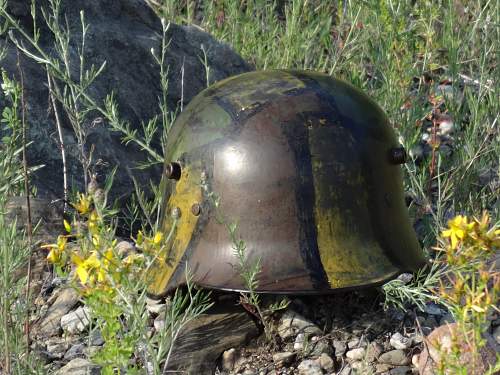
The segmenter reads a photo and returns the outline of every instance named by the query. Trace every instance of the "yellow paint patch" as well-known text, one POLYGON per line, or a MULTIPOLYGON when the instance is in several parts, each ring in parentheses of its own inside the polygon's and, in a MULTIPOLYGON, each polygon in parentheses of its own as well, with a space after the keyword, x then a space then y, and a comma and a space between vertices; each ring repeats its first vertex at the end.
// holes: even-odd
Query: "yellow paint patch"
POLYGON ((163 230, 166 236, 170 231, 175 221, 172 217, 172 211, 178 207, 180 215, 175 226, 173 235, 169 243, 167 244, 163 254, 159 254, 159 258, 162 259, 152 270, 151 281, 149 288, 149 292, 157 295, 163 294, 166 290, 169 282, 188 246, 196 226, 198 220, 198 216, 193 215, 191 211, 191 206, 195 203, 201 203, 202 196, 200 169, 190 164, 190 166, 182 166, 182 174, 180 180, 176 182, 166 182, 169 183, 175 183, 175 188, 167 204, 166 216, 163 223, 163 230))
POLYGON ((326 124, 319 128, 313 128, 309 133, 309 140, 312 163, 315 198, 314 214, 317 232, 317 241, 322 265, 332 288, 352 287, 377 282, 391 276, 397 271, 382 250, 374 234, 368 204, 368 195, 367 186, 362 173, 360 162, 357 158, 356 142, 345 128, 326 124), (330 147, 331 143, 323 139, 339 138, 336 147, 330 147))

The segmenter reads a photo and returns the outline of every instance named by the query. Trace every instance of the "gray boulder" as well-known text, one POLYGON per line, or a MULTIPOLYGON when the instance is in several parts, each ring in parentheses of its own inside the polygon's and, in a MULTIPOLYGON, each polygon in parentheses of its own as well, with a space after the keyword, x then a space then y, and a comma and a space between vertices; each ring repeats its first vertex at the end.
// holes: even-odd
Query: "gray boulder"
MULTIPOLYGON (((70 29, 74 38, 70 46, 70 59, 73 66, 78 67, 77 48, 81 37, 80 10, 84 11, 86 20, 89 26, 86 42, 86 66, 94 65, 99 66, 106 60, 106 68, 91 88, 90 93, 100 103, 108 93, 115 92, 121 117, 136 128, 159 113, 158 100, 160 93, 159 69, 151 54, 151 49, 160 50, 162 29, 160 20, 143 0, 64 0, 60 14, 67 18, 70 29)), ((170 43, 167 54, 167 63, 169 67, 169 82, 168 105, 173 110, 179 107, 182 95, 184 104, 188 103, 196 94, 206 87, 206 71, 201 59, 205 50, 208 63, 210 83, 250 70, 250 66, 228 46, 218 42, 198 28, 171 24, 168 33, 170 43)), ((31 165, 45 164, 45 168, 38 171, 34 177, 39 196, 61 197, 63 188, 62 162, 53 114, 49 111, 46 73, 44 67, 21 55, 21 65, 24 76, 29 132, 29 138, 34 142, 29 148, 29 161, 31 165)), ((161 166, 143 171, 132 169, 138 161, 144 160, 144 152, 131 144, 127 146, 121 143, 119 134, 110 132, 105 121, 93 126, 89 119, 88 128, 87 149, 94 145, 94 159, 103 161, 96 167, 99 179, 103 179, 114 166, 118 165, 112 198, 126 197, 134 189, 130 174, 134 174, 144 186, 150 178, 158 181, 161 171, 161 166)), ((76 140, 68 120, 63 117, 63 130, 67 151, 69 181, 80 190, 84 189, 82 168, 77 159, 76 140)), ((28 2, 21 0, 9 0, 8 8, 26 30, 33 29, 28 2)), ((10 76, 18 76, 16 50, 12 44, 7 43, 7 55, 0 63, 10 76)), ((53 52, 53 40, 38 11, 38 25, 41 29, 41 47, 47 51, 53 52)), ((36 7, 48 8, 48 0, 39 0, 36 7)), ((5 44, 7 36, 0 36, 0 46, 5 44)), ((0 95, 0 109, 4 107, 5 99, 0 95)), ((96 113, 90 117, 94 119, 101 115, 96 113)))

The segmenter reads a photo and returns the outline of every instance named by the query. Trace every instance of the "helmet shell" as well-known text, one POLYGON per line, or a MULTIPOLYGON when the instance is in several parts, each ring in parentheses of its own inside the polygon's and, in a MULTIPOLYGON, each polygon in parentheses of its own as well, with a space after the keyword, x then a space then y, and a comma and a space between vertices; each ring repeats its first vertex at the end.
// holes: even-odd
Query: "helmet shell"
POLYGON ((217 289, 247 291, 228 227, 229 223, 237 223, 237 239, 244 240, 247 266, 260 262, 257 292, 284 293, 315 293, 380 284, 404 271, 414 271, 426 263, 410 222, 404 201, 402 172, 389 153, 400 145, 385 114, 369 97, 351 85, 323 74, 306 71, 263 71, 246 73, 220 81, 197 95, 178 117, 169 134, 166 161, 180 167, 179 180, 163 178, 165 203, 163 230, 172 234, 164 255, 152 270, 150 293, 161 295, 185 283, 186 265, 198 285, 217 289), (214 197, 218 198, 218 208, 214 203, 214 197))

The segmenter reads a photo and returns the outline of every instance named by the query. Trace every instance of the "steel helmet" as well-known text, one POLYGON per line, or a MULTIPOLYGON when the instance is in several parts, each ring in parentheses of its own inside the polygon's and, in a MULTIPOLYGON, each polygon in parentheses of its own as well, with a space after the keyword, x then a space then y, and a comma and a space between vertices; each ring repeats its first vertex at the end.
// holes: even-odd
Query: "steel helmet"
POLYGON ((242 291, 247 290, 234 253, 234 244, 225 225, 221 225, 218 215, 238 224, 238 236, 246 243, 246 255, 249 263, 260 261, 257 291, 273 293, 315 293, 380 284, 405 271, 414 271, 426 262, 410 222, 404 200, 401 168, 405 155, 383 111, 366 95, 349 84, 320 73, 282 70, 245 73, 220 81, 197 95, 178 117, 169 134, 165 170, 165 210, 163 228, 166 233, 175 227, 164 257, 153 269, 149 292, 160 296, 185 282, 185 265, 189 268, 195 283, 208 288, 242 291), (221 200, 217 209, 213 203, 214 194, 221 200))

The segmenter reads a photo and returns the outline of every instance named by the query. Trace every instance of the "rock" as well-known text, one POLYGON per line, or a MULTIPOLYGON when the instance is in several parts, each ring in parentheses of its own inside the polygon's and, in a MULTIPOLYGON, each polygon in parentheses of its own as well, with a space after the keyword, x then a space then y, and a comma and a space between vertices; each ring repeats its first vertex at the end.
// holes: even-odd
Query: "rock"
POLYGON ((334 355, 334 351, 332 347, 330 346, 326 340, 318 340, 318 341, 311 344, 312 348, 307 355, 312 356, 319 356, 324 353, 328 354, 329 355, 334 355))
POLYGON ((104 340, 100 331, 98 330, 93 330, 90 334, 90 345, 93 346, 100 346, 104 344, 104 340))
POLYGON ((318 362, 313 360, 303 360, 299 365, 297 368, 298 370, 298 374, 301 375, 322 375, 323 373, 320 366, 318 362))
POLYGON ((277 353, 273 354, 273 362, 277 365, 287 365, 294 361, 296 356, 296 353, 290 352, 280 352, 282 353, 277 353))
POLYGON ((153 325, 157 333, 163 330, 165 326, 165 320, 163 316, 159 316, 154 319, 153 325))
POLYGON ((418 367, 421 375, 429 375, 436 372, 436 366, 441 363, 442 355, 449 353, 453 350, 455 350, 454 346, 458 345, 458 349, 461 354, 458 364, 452 364, 463 366, 467 369, 467 374, 474 375, 484 374, 489 366, 495 364, 496 350, 491 340, 486 339, 486 345, 480 349, 479 353, 475 352, 464 337, 456 322, 448 325, 441 326, 433 330, 425 339, 425 344, 424 349, 420 355, 418 367))
POLYGON ((383 346, 376 342, 372 342, 367 346, 365 360, 369 363, 375 362, 382 353, 383 351, 383 346))
MULTIPOLYGON (((80 9, 85 12, 85 19, 89 25, 85 47, 87 68, 93 65, 99 67, 106 60, 106 67, 90 88, 89 94, 100 104, 108 93, 115 92, 121 117, 130 123, 133 129, 137 129, 141 122, 146 122, 159 113, 158 99, 161 95, 159 70, 151 53, 152 48, 157 54, 161 47, 162 26, 160 20, 146 2, 137 0, 112 0, 104 2, 97 0, 67 0, 61 2, 60 14, 65 16, 62 21, 66 27, 66 19, 73 38, 70 42, 68 57, 75 73, 79 63, 77 50, 81 43, 80 9)), ((229 76, 251 70, 250 66, 228 46, 217 41, 198 27, 171 25, 167 33, 168 46, 166 56, 168 70, 168 93, 167 100, 169 109, 174 111, 179 107, 182 97, 185 105, 198 93, 207 86, 205 68, 200 58, 205 50, 209 71, 209 82, 213 83, 229 76)), ((37 188, 38 196, 62 197, 63 182, 61 157, 59 145, 52 135, 56 130, 52 115, 47 110, 48 93, 45 68, 21 54, 21 67, 25 76, 24 80, 27 106, 27 121, 30 125, 29 139, 33 142, 28 149, 28 158, 32 165, 45 164, 43 168, 34 173, 33 183, 37 188)), ((99 179, 104 178, 114 166, 118 166, 110 199, 127 197, 135 188, 126 168, 134 173, 139 181, 157 180, 161 173, 161 167, 140 171, 134 168, 138 161, 144 160, 145 153, 133 144, 126 146, 120 140, 119 135, 111 132, 103 121, 95 121, 101 114, 91 113, 84 125, 87 130, 87 150, 94 146, 93 160, 102 162, 94 164, 99 179)), ((78 190, 84 191, 82 167, 77 160, 78 151, 74 133, 66 117, 61 110, 63 132, 66 143, 66 154, 70 181, 74 181, 78 190)), ((52 35, 42 21, 40 8, 48 9, 48 0, 37 0, 38 26, 41 30, 40 47, 51 54, 54 49, 52 35)), ((7 42, 6 56, 2 61, 2 66, 10 76, 18 74, 16 48, 7 42)), ((19 17, 21 26, 32 31, 32 21, 29 15, 19 17)), ((9 9, 17 9, 25 0, 10 0, 9 9)), ((6 37, 0 37, 0 45, 4 46, 6 37)), ((21 43, 28 44, 20 38, 21 43)))
POLYGON ((455 321, 455 320, 452 314, 448 312, 443 316, 441 318, 439 322, 439 325, 445 325, 448 323, 454 323, 455 321))
POLYGON ((55 375, 100 375, 100 369, 98 365, 93 364, 87 360, 82 358, 75 358, 68 363, 57 371, 56 370, 55 375))
POLYGON ((85 346, 83 343, 79 343, 72 346, 71 347, 64 355, 64 359, 68 361, 70 361, 76 358, 81 358, 85 356, 84 352, 85 346))
POLYGON ((411 359, 411 364, 416 368, 418 368, 419 358, 419 354, 414 354, 411 359))
POLYGON ((231 349, 224 351, 222 355, 222 366, 223 370, 230 371, 232 371, 235 365, 235 364, 237 357, 237 353, 235 348, 231 348, 231 349))
POLYGON ((352 360, 361 360, 364 358, 366 350, 364 349, 366 348, 357 348, 347 351, 346 356, 346 357, 352 360))
POLYGON ((392 350, 388 352, 381 354, 379 358, 378 357, 378 362, 395 366, 401 366, 406 365, 410 362, 409 361, 404 351, 399 349, 395 350, 392 350))
POLYGON ((304 333, 299 333, 296 337, 294 344, 293 349, 297 351, 301 351, 304 349, 305 335, 304 333))
POLYGON ((167 371, 182 371, 189 373, 200 375, 212 375, 215 370, 217 360, 225 350, 243 345, 252 338, 257 336, 259 332, 255 324, 248 314, 240 309, 233 305, 216 305, 213 309, 187 324, 176 341, 167 369, 167 371))
POLYGON ((45 341, 47 358, 52 359, 59 359, 63 358, 68 349, 70 348, 71 344, 67 339, 58 337, 51 337, 45 341))
POLYGON ((352 373, 352 369, 350 365, 349 364, 345 364, 338 373, 337 375, 350 375, 352 373))
POLYGON ((332 344, 334 348, 335 354, 335 356, 343 356, 346 352, 346 345, 344 341, 336 340, 334 340, 332 344))
POLYGON ((73 288, 64 288, 59 291, 55 300, 49 308, 43 319, 38 323, 34 325, 33 330, 35 337, 48 337, 58 335, 61 329, 61 318, 71 310, 78 302, 78 294, 73 288))
POLYGON ((160 300, 147 297, 146 300, 146 309, 152 314, 160 314, 164 311, 166 310, 166 304, 164 303, 160 300))
POLYGON ((437 316, 445 315, 446 311, 435 304, 431 302, 432 303, 428 303, 424 308, 425 313, 429 314, 430 315, 439 315, 437 316))
MULTIPOLYGON (((127 241, 122 240, 117 243, 115 247, 115 250, 120 257, 123 258, 136 252, 136 249, 134 243, 127 241)), ((147 297, 146 298, 146 302, 148 305, 148 300, 161 302, 160 301, 147 297)))
POLYGON ((61 317, 61 326, 64 332, 71 334, 76 334, 74 333, 82 332, 89 326, 90 322, 90 313, 88 307, 79 307, 75 310, 61 317))
POLYGON ((330 371, 334 369, 334 366, 335 364, 332 358, 327 354, 326 353, 322 353, 319 358, 320 367, 326 371, 330 371))
POLYGON ((401 273, 397 278, 397 280, 401 281, 401 283, 405 285, 412 281, 413 277, 413 274, 411 273, 401 273))
POLYGON ((387 373, 393 367, 391 366, 392 365, 379 363, 375 365, 375 372, 378 373, 387 373))
POLYGON ((303 333, 307 335, 321 335, 322 331, 313 323, 301 315, 292 310, 287 310, 283 315, 280 321, 278 328, 278 333, 281 338, 285 340, 298 334, 303 333))
POLYGON ((408 366, 399 366, 390 370, 389 373, 391 375, 404 375, 411 374, 412 372, 411 368, 408 366))
POLYGON ((347 343, 347 347, 350 349, 353 349, 359 347, 360 341, 360 339, 358 338, 354 338, 356 339, 351 340, 347 343))
POLYGON ((412 344, 412 339, 404 336, 397 332, 391 336, 390 341, 391 346, 396 349, 408 349, 412 344))

